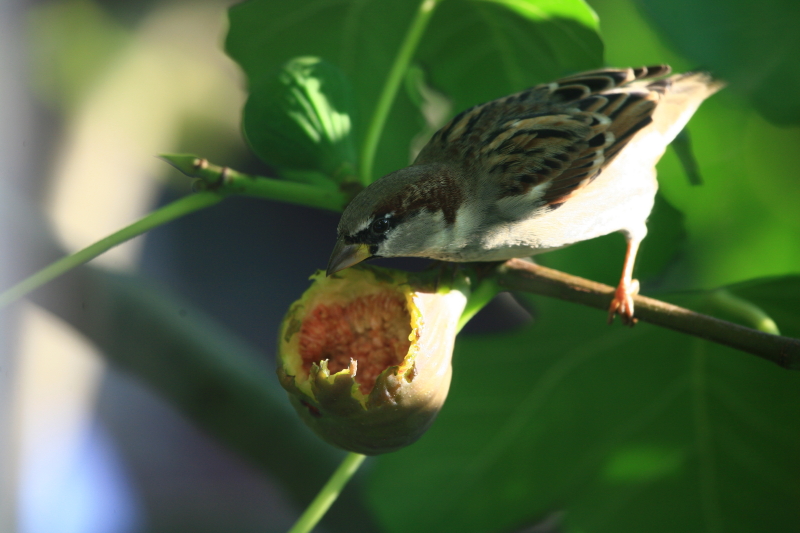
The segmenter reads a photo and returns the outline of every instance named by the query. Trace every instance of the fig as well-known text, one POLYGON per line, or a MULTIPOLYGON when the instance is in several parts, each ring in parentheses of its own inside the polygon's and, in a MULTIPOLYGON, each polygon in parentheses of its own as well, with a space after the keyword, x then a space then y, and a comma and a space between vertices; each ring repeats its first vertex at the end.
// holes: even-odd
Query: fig
POLYGON ((324 440, 346 450, 369 455, 391 452, 415 442, 431 425, 446 399, 451 379, 451 360, 459 319, 467 301, 466 284, 455 281, 446 287, 424 283, 404 272, 359 265, 327 277, 321 270, 312 276, 312 285, 289 310, 280 328, 277 370, 280 381, 301 418, 324 440))

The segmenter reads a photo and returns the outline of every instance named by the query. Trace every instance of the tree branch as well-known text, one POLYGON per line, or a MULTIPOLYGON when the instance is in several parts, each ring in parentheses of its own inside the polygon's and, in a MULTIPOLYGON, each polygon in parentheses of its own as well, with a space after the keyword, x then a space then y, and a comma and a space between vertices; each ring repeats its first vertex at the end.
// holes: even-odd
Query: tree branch
MULTIPOLYGON (((635 317, 643 321, 695 336, 749 353, 770 361, 786 369, 800 370, 800 340, 767 333, 722 320, 644 296, 634 296, 635 317)), ((501 266, 497 273, 497 283, 505 290, 529 292, 582 304, 604 310, 608 309, 615 290, 610 286, 567 274, 519 259, 512 259, 501 266)))

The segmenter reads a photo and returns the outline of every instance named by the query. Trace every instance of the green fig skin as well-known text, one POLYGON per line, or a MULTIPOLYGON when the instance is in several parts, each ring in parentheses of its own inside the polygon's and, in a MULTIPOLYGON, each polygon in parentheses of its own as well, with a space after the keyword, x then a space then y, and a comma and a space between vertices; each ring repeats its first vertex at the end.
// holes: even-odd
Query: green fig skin
POLYGON ((342 449, 367 455, 375 455, 395 451, 416 441, 433 423, 447 396, 452 373, 451 360, 459 319, 466 303, 465 289, 448 291, 414 288, 405 273, 365 266, 349 268, 327 279, 321 271, 314 275, 312 287, 290 309, 281 326, 277 374, 293 405, 307 425, 324 440, 342 449), (407 304, 410 347, 401 364, 389 366, 380 373, 371 389, 366 395, 353 375, 354 365, 331 375, 327 360, 315 362, 306 371, 300 353, 300 336, 303 320, 318 304, 342 303, 382 291, 402 296, 407 304))

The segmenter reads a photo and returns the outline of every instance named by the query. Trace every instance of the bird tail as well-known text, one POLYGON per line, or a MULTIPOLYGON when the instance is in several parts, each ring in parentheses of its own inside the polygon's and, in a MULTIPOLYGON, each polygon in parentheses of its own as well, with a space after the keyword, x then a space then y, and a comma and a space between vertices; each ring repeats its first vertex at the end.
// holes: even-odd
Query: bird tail
POLYGON ((657 91, 660 95, 658 104, 653 114, 653 127, 661 133, 667 143, 671 142, 683 128, 702 102, 725 86, 725 83, 714 78, 707 72, 689 72, 668 77, 657 81, 646 83, 648 89, 657 91))

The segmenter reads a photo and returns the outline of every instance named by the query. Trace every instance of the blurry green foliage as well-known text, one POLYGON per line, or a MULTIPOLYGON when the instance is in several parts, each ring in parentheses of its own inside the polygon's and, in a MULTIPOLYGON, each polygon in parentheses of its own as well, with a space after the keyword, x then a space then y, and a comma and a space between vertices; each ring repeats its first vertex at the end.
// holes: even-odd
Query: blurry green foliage
POLYGON ((730 83, 730 90, 744 95, 761 114, 773 123, 785 125, 800 125, 800 92, 792 89, 800 86, 800 63, 797 59, 800 49, 800 4, 795 0, 705 0, 701 2, 694 0, 636 0, 658 32, 664 35, 673 47, 695 65, 707 69, 730 83))
POLYGON ((94 2, 87 0, 66 0, 61 2, 45 3, 31 10, 28 17, 28 34, 31 40, 27 43, 32 67, 33 88, 41 99, 58 108, 72 109, 89 94, 88 90, 112 64, 113 59, 130 40, 129 32, 114 20, 94 2))

